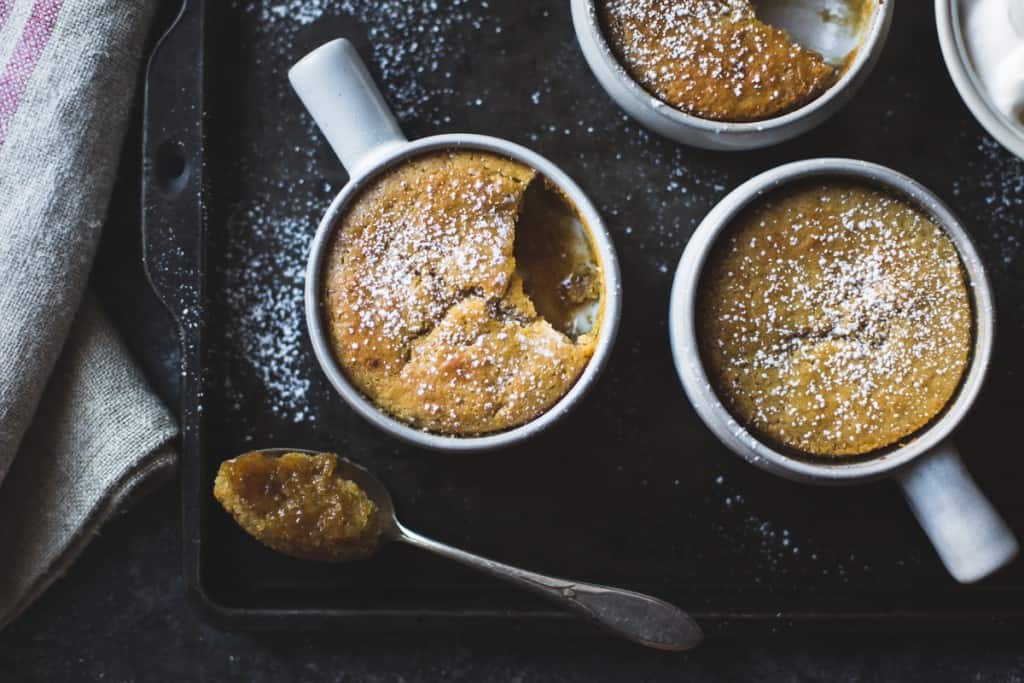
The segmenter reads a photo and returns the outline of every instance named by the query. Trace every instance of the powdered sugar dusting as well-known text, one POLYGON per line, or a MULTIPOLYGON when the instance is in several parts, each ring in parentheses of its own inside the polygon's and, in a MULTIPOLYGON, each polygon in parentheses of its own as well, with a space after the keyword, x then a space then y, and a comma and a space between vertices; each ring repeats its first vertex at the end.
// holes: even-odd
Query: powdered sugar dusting
MULTIPOLYGON (((823 542, 816 531, 813 523, 807 525, 807 518, 792 521, 793 527, 767 517, 757 509, 763 504, 750 502, 733 481, 720 474, 711 479, 709 499, 722 505, 721 517, 713 523, 723 541, 750 552, 751 569, 750 578, 756 585, 771 586, 780 576, 801 575, 805 587, 824 580, 837 580, 845 584, 864 580, 874 572, 874 562, 888 563, 891 552, 887 549, 878 553, 878 548, 853 551, 823 542)), ((906 560, 901 557, 892 562, 899 567, 906 566, 906 560)))
POLYGON ((487 153, 452 151, 426 154, 393 169, 372 183, 349 209, 326 260, 324 281, 325 303, 334 353, 354 383, 387 411, 419 427, 443 433, 476 434, 517 426, 539 415, 570 388, 590 357, 591 345, 578 346, 543 319, 523 289, 524 276, 514 255, 517 234, 537 237, 526 230, 528 189, 537 188, 536 172, 522 164, 487 153))
POLYGON ((999 251, 988 261, 997 267, 1017 274, 1024 251, 1024 231, 1021 226, 1024 213, 1024 161, 1009 154, 991 137, 983 136, 978 140, 977 149, 981 155, 980 163, 972 163, 968 173, 963 173, 963 180, 956 181, 953 186, 953 194, 960 195, 965 189, 965 185, 980 188, 984 202, 981 215, 964 216, 975 230, 993 233, 999 251))
MULTIPOLYGON (((340 20, 353 21, 368 40, 370 53, 363 55, 380 75, 382 87, 399 119, 426 118, 439 122, 450 120, 448 113, 432 108, 438 94, 454 94, 455 88, 452 72, 457 62, 465 56, 465 47, 447 39, 459 28, 467 25, 480 32, 502 33, 502 25, 490 15, 488 2, 420 0, 289 0, 276 2, 272 0, 234 0, 243 11, 255 14, 260 18, 260 30, 265 32, 275 50, 292 54, 293 60, 301 57, 295 51, 297 34, 314 23, 340 20), (452 86, 437 85, 439 75, 452 86), (435 85, 428 87, 424 79, 428 74, 435 85)), ((347 36, 358 41, 357 35, 347 36)))
MULTIPOLYGON (((310 24, 320 18, 326 10, 336 3, 331 0, 290 0, 285 2, 275 2, 265 3, 259 8, 260 16, 264 22, 272 22, 280 20, 286 20, 302 26, 310 24)), ((256 2, 247 6, 252 9, 256 9, 256 2)))
POLYGON ((225 292, 226 300, 233 317, 228 334, 230 340, 260 379, 270 398, 272 411, 296 423, 313 418, 307 394, 310 388, 306 359, 305 341, 306 329, 303 311, 303 291, 306 249, 314 228, 309 219, 277 214, 250 207, 241 212, 228 226, 230 268, 226 272, 225 292))
POLYGON ((715 120, 744 121, 764 119, 800 105, 824 91, 834 81, 835 71, 819 55, 791 42, 785 32, 758 21, 750 0, 684 0, 670 4, 656 0, 606 0, 604 7, 609 41, 627 72, 649 91, 665 102, 695 115, 715 120))
POLYGON ((972 321, 962 267, 952 243, 933 222, 901 201, 871 189, 838 185, 811 186, 769 199, 743 216, 709 263, 701 325, 703 350, 725 399, 746 424, 788 446, 818 455, 852 455, 884 447, 921 427, 943 408, 958 385, 970 352, 972 321))

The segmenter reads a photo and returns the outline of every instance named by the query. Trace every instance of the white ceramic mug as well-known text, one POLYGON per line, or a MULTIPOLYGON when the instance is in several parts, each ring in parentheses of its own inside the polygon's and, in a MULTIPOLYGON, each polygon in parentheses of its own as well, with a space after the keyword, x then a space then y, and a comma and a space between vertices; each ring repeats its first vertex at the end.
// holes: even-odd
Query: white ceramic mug
POLYGON ((950 573, 959 581, 967 583, 981 579, 1011 561, 1019 551, 1017 539, 970 476, 949 437, 977 397, 991 359, 995 325, 992 295, 981 259, 957 218, 936 196, 911 178, 879 165, 848 159, 815 159, 782 165, 745 182, 722 199, 699 225, 681 257, 672 288, 669 328, 675 364, 685 391, 701 419, 730 449, 756 466, 789 479, 813 484, 849 484, 891 476, 899 482, 912 510, 950 573), (695 314, 701 271, 717 239, 741 210, 771 191, 791 183, 832 177, 852 179, 889 190, 924 211, 944 229, 957 249, 969 281, 975 315, 975 343, 971 363, 957 394, 942 416, 905 445, 871 459, 828 462, 795 459, 756 438, 733 418, 715 394, 702 362, 697 340, 695 314))
MULTIPOLYGON (((631 116, 648 128, 677 142, 712 150, 748 150, 781 143, 809 131, 837 112, 864 82, 876 63, 884 45, 891 23, 895 0, 868 0, 875 6, 860 32, 861 38, 852 61, 845 69, 837 81, 818 97, 793 111, 761 121, 747 122, 724 122, 705 119, 682 112, 652 95, 633 79, 620 63, 606 41, 597 5, 602 0, 571 0, 572 17, 577 38, 585 59, 599 82, 613 100, 631 116)), ((788 3, 799 11, 801 3, 788 3)))
POLYGON ((390 434, 415 445, 443 451, 480 451, 509 446, 532 436, 551 426, 571 409, 593 385, 607 361, 615 339, 621 312, 621 277, 612 241, 600 216, 581 188, 553 163, 526 148, 498 138, 469 134, 439 135, 412 141, 406 139, 353 45, 348 40, 340 39, 324 44, 300 60, 289 72, 290 82, 351 177, 328 208, 315 234, 306 270, 305 303, 307 324, 317 360, 335 389, 360 415, 390 434), (499 433, 465 437, 436 434, 414 428, 384 412, 354 386, 339 367, 328 342, 322 319, 321 300, 322 267, 329 239, 349 205, 374 178, 406 160, 430 151, 461 148, 481 150, 516 160, 538 171, 562 190, 577 209, 591 237, 603 275, 603 311, 594 355, 570 390, 546 412, 527 423, 499 433))

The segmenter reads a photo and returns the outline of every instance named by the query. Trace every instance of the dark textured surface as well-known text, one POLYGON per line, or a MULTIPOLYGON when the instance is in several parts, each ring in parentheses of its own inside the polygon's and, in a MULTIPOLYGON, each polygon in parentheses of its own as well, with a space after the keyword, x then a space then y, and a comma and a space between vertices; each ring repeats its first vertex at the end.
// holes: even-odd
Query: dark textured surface
MULTIPOLYGON (((187 490, 199 511, 195 527, 198 582, 214 609, 261 610, 260 614, 229 615, 244 627, 278 609, 299 610, 291 625, 322 623, 301 618, 301 609, 433 611, 465 619, 466 610, 523 613, 545 608, 530 596, 407 548, 388 547, 372 563, 334 567, 295 562, 269 552, 241 532, 207 494, 219 461, 257 445, 338 450, 376 471, 392 489, 399 515, 413 528, 502 560, 551 573, 653 592, 730 631, 740 615, 754 615, 769 630, 821 615, 930 613, 926 619, 1024 608, 1024 562, 977 587, 955 587, 891 482, 837 489, 804 486, 769 476, 733 456, 697 419, 678 384, 667 342, 667 302, 671 278, 683 246, 701 218, 727 191, 756 173, 791 160, 824 155, 861 157, 891 166, 923 181, 962 213, 992 272, 1001 320, 993 373, 959 438, 973 471, 1013 525, 1024 529, 1024 505, 1016 483, 1022 465, 1004 455, 1016 446, 1011 417, 1022 408, 1015 380, 1024 288, 1018 277, 1022 165, 981 135, 951 87, 937 49, 930 8, 918 3, 901 7, 883 58, 865 88, 835 118, 792 143, 748 153, 724 154, 685 148, 649 133, 626 118, 597 85, 574 43, 567 6, 509 0, 441 6, 429 1, 328 3, 290 2, 282 15, 269 3, 210 4, 207 79, 206 307, 198 315, 190 305, 190 345, 208 351, 187 375, 205 371, 189 398, 202 439, 186 442, 187 490), (493 454, 463 457, 421 451, 384 436, 341 402, 319 370, 303 328, 303 267, 314 226, 346 177, 283 77, 289 65, 330 36, 353 38, 410 138, 466 130, 505 137, 546 155, 576 179, 602 211, 619 254, 624 288, 621 332, 602 378, 567 418, 533 441, 493 454)), ((185 279, 169 298, 198 285, 185 279)), ((175 234, 194 234, 187 222, 175 234)))
MULTIPOLYGON (((689 150, 643 133, 622 118, 590 76, 567 31, 567 7, 498 2, 481 49, 487 64, 450 57, 461 76, 418 93, 386 75, 386 89, 410 136, 458 129, 491 132, 528 144, 560 163, 591 193, 608 218, 626 273, 626 334, 603 384, 603 392, 641 396, 648 385, 675 394, 652 410, 611 414, 598 393, 565 430, 603 424, 602 438, 613 432, 621 466, 584 476, 588 485, 606 486, 609 479, 641 502, 641 518, 665 502, 681 517, 661 522, 671 533, 667 550, 621 543, 616 571, 648 581, 665 565, 687 563, 694 577, 707 576, 706 557, 721 563, 721 583, 738 589, 768 585, 762 594, 784 609, 799 602, 805 583, 867 609, 923 586, 937 598, 965 595, 943 575, 893 491, 881 486, 833 492, 796 487, 762 475, 723 453, 701 429, 676 387, 667 352, 663 320, 671 270, 696 221, 726 190, 755 172, 789 159, 825 154, 852 155, 889 164, 923 180, 964 216, 991 268, 1001 316, 996 365, 980 404, 960 435, 974 471, 1022 529, 1019 477, 1013 418, 1022 408, 1016 384, 1024 318, 1021 266, 1022 165, 988 141, 960 103, 941 65, 928 3, 901 4, 885 58, 863 92, 841 115, 801 141, 764 152, 731 156, 689 150), (823 547, 822 566, 843 576, 812 572, 787 554, 791 538, 823 547), (667 453, 649 426, 667 423, 686 459, 667 453), (522 38, 508 34, 521 25, 536 50, 515 49, 522 38), (516 79, 544 65, 539 88, 516 79), (674 479, 682 478, 685 494, 675 492, 674 479), (543 106, 530 104, 534 90, 543 106)), ((702 651, 688 656, 659 655, 604 641, 533 636, 435 635, 235 634, 216 630, 187 606, 180 571, 177 486, 169 486, 108 526, 69 575, 0 638, 0 676, 5 680, 394 680, 805 680, 1022 680, 1024 651, 1019 632, 992 639, 968 631, 955 636, 785 633, 785 622, 740 640, 713 639, 702 651)), ((97 284, 112 313, 162 395, 173 396, 177 373, 172 327, 141 279, 137 227, 137 158, 129 151, 99 262, 97 284)), ((527 523, 504 509, 515 503, 516 475, 512 465, 474 462, 454 485, 485 485, 495 466, 506 480, 498 495, 481 497, 489 525, 455 528, 423 518, 424 529, 539 568, 575 570, 578 554, 510 544, 483 531, 527 523)), ((321 140, 294 137, 294 130, 308 130, 283 85, 263 95, 279 106, 290 137, 265 153, 267 162, 304 167, 311 149, 316 169, 333 164, 321 140)), ((260 57, 278 69, 339 28, 328 18, 260 57)), ((317 428, 324 441, 352 426, 355 443, 373 443, 373 432, 352 421, 317 428)), ((586 508, 573 507, 560 524, 586 524, 586 508)), ((277 409, 269 397, 254 396, 268 415, 277 409)), ((250 175, 254 182, 274 177, 265 170, 250 175)), ((685 572, 665 579, 675 585, 688 578, 685 572)), ((232 426, 216 437, 230 443, 232 426)), ((314 222, 320 207, 311 206, 307 219, 314 222)), ((592 575, 615 579, 599 567, 592 575)), ((467 40, 479 31, 469 22, 467 40)))

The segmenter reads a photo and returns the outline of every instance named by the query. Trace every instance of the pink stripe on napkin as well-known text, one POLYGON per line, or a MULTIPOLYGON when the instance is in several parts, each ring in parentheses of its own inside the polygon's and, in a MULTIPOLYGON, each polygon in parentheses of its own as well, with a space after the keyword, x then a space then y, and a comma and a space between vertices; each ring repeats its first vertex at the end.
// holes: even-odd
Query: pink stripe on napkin
POLYGON ((14 0, 0 0, 0 28, 2 28, 9 17, 13 8, 14 0))
MULTIPOLYGON (((64 0, 35 0, 31 12, 16 46, 0 78, 0 147, 4 143, 7 131, 17 109, 25 89, 52 34, 64 0)), ((0 18, 6 21, 3 11, 5 6, 9 15, 11 0, 0 0, 0 18)))

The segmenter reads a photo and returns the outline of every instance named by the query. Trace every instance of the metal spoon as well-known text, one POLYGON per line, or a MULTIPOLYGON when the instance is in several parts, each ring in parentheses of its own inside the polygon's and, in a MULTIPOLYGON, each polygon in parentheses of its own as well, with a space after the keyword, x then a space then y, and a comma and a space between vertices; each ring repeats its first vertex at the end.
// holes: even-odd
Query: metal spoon
MULTIPOLYGON (((390 494, 384 484, 365 468, 344 458, 338 458, 337 475, 355 482, 379 508, 382 522, 382 541, 398 541, 427 550, 529 590, 577 613, 609 631, 642 645, 663 650, 676 651, 688 650, 699 644, 703 637, 702 630, 684 611, 657 598, 611 587, 545 576, 484 558, 425 537, 406 528, 397 519, 390 494)), ((278 448, 262 450, 264 454, 274 457, 289 453, 316 455, 317 451, 278 448)))

